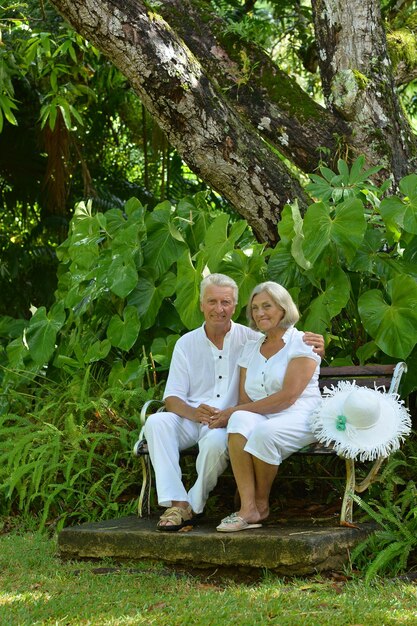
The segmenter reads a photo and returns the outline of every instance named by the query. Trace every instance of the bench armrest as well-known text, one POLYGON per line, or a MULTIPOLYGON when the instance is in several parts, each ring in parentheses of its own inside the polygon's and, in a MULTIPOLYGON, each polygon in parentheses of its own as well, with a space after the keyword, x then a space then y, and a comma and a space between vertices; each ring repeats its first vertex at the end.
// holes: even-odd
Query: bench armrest
POLYGON ((144 436, 144 428, 145 422, 149 414, 163 411, 165 406, 163 401, 154 399, 146 401, 142 407, 140 414, 140 418, 141 428, 138 439, 134 445, 133 450, 134 456, 140 456, 148 454, 147 445, 144 436), (155 405, 156 409, 149 410, 149 406, 155 405))
POLYGON ((140 414, 140 422, 142 426, 144 425, 149 413, 161 412, 164 408, 164 402, 161 400, 152 399, 145 402, 145 403, 142 407, 140 414), (153 404, 155 404, 157 408, 156 408, 151 411, 150 412, 149 407, 153 404))
POLYGON ((407 364, 404 362, 400 362, 396 364, 393 374, 390 387, 387 393, 393 394, 397 394, 398 390, 401 380, 403 374, 407 372, 407 364))

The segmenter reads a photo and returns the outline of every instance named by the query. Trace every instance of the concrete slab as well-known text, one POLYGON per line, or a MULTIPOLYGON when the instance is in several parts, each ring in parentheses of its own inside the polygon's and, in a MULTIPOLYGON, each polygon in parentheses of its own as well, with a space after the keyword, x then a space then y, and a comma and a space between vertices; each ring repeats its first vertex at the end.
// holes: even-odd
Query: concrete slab
POLYGON ((188 565, 194 568, 211 566, 265 568, 282 575, 301 575, 342 568, 348 561, 350 551, 374 529, 373 525, 362 524, 357 528, 340 527, 335 520, 329 523, 316 523, 305 520, 301 523, 288 523, 284 525, 269 523, 262 528, 227 534, 216 532, 215 527, 219 520, 202 520, 191 532, 168 533, 155 530, 157 518, 146 519, 130 516, 124 518, 80 525, 63 529, 58 538, 60 557, 69 559, 112 557, 116 559, 140 560, 145 559, 180 565, 188 565))

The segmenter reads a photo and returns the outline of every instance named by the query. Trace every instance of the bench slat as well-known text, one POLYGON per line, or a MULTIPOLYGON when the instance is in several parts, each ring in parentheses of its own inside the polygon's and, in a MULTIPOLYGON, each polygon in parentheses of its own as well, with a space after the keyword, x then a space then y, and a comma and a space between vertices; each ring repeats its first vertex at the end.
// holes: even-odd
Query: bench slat
POLYGON ((327 386, 328 387, 337 386, 337 383, 341 380, 351 381, 355 380, 357 386, 362 387, 367 387, 371 388, 384 386, 387 391, 390 386, 391 382, 391 378, 385 377, 359 378, 355 375, 349 378, 348 376, 343 377, 337 376, 333 378, 328 377, 324 378, 320 377, 319 382, 319 387, 321 391, 327 386))
POLYGON ((338 366, 334 367, 326 366, 320 368, 320 376, 340 377, 342 378, 354 376, 367 376, 374 377, 378 375, 387 375, 392 376, 396 365, 391 364, 387 365, 375 364, 360 366, 338 366))

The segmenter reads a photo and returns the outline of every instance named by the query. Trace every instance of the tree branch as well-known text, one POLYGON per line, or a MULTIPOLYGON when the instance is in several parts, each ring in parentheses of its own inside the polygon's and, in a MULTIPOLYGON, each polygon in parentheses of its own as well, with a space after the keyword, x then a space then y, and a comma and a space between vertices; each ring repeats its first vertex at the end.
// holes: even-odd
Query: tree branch
POLYGON ((212 81, 219 85, 232 105, 260 135, 303 171, 309 173, 316 169, 320 160, 320 148, 324 146, 331 152, 336 152, 341 139, 350 135, 349 125, 340 118, 318 104, 300 87, 296 81, 278 67, 265 52, 228 32, 224 22, 203 8, 200 0, 165 0, 158 8, 161 14, 199 60, 212 81))
POLYGON ((151 12, 138 0, 50 0, 77 31, 81 33, 108 56, 129 80, 146 107, 166 133, 170 142, 194 171, 211 186, 220 192, 251 225, 259 240, 274 243, 277 239, 276 225, 281 211, 287 201, 297 199, 302 207, 308 202, 305 193, 278 156, 266 145, 254 130, 247 126, 233 109, 223 91, 206 75, 202 66, 162 17, 151 12))

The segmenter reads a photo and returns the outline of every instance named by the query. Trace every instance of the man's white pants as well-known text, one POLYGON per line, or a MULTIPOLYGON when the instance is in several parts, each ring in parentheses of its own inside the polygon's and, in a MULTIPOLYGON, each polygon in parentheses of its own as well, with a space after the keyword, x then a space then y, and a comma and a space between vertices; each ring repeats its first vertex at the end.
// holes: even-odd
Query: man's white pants
POLYGON ((215 486, 219 477, 228 465, 227 433, 225 428, 211 430, 206 426, 181 417, 171 412, 161 412, 150 415, 146 421, 144 430, 155 475, 158 504, 169 508, 173 501, 188 501, 195 513, 202 513, 209 494, 215 486), (182 482, 182 474, 179 460, 180 452, 196 444, 200 447, 196 462, 197 480, 188 493, 182 482))

